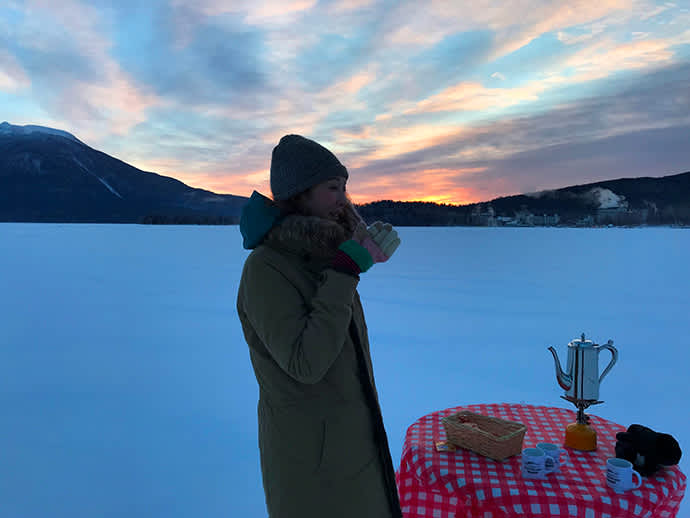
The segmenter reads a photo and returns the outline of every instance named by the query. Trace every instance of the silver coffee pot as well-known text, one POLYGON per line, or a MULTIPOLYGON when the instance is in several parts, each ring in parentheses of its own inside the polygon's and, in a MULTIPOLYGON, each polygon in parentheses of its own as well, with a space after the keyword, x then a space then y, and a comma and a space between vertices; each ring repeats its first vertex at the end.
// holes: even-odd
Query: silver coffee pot
POLYGON ((590 340, 586 340, 583 332, 580 339, 573 340, 568 345, 567 365, 565 371, 562 368, 554 347, 548 347, 554 358, 557 379, 559 384, 566 392, 565 398, 574 402, 579 401, 598 401, 600 384, 616 362, 618 358, 618 351, 613 345, 613 340, 608 340, 607 344, 599 345, 594 343, 590 340), (610 350, 612 359, 600 375, 598 362, 599 354, 604 349, 610 350))

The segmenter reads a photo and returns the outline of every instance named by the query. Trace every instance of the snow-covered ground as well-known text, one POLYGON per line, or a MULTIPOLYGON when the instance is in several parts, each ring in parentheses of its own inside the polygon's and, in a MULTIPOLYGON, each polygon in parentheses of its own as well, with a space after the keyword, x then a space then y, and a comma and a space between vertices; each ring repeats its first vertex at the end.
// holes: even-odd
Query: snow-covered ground
MULTIPOLYGON (((245 254, 237 227, 29 224, 0 224, 0 516, 11 518, 143 517, 265 517, 256 443, 256 384, 235 311, 236 288, 245 254)), ((640 423, 675 436, 685 451, 680 468, 690 473, 690 301, 690 232, 681 229, 399 228, 403 243, 390 262, 364 273, 359 288, 367 316, 378 386, 394 462, 398 464, 406 428, 423 414, 446 407, 481 402, 522 402, 569 408, 556 381, 549 345, 555 346, 564 362, 567 343, 583 333, 600 344, 611 338, 621 357, 601 386, 602 403, 590 412, 625 425, 640 423)), ((690 505, 686 496, 679 516, 690 518, 690 505)))

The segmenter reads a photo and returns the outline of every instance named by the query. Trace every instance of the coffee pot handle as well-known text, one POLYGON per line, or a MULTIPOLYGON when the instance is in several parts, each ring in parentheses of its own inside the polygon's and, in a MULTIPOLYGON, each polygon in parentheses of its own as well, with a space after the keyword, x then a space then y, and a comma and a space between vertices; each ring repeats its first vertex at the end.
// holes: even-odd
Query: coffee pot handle
POLYGON ((599 383, 601 383, 604 378, 615 364, 618 358, 618 353, 617 349, 613 345, 613 341, 609 339, 607 343, 598 347, 600 349, 607 349, 611 352, 612 356, 611 360, 602 373, 599 378, 599 383))

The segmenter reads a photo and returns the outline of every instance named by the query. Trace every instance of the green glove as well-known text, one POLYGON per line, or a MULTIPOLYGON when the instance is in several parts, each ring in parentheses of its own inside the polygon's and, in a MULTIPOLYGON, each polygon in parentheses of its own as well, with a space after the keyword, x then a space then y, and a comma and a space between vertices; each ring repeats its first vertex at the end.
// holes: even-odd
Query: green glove
POLYGON ((374 261, 369 251, 360 243, 352 239, 344 242, 338 247, 338 251, 334 260, 334 265, 336 269, 348 271, 348 273, 353 273, 358 274, 366 271, 373 266, 374 261))
POLYGON ((357 275, 370 269, 373 264, 387 261, 398 247, 401 241, 397 233, 390 224, 378 221, 367 228, 363 222, 358 224, 353 235, 353 239, 344 242, 340 245, 332 264, 332 268, 342 272, 357 275))

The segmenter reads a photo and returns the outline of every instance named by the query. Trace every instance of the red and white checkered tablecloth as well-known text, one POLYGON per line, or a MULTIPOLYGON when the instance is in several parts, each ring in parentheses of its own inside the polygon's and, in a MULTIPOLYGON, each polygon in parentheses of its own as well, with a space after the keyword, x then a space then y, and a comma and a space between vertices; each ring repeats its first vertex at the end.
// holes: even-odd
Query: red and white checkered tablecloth
POLYGON ((590 414, 590 423, 597 432, 598 448, 590 453, 567 449, 571 462, 561 466, 561 472, 549 474, 545 480, 528 480, 521 477, 521 460, 519 455, 498 462, 463 449, 452 452, 436 452, 435 442, 447 439, 440 419, 457 411, 464 410, 523 423, 528 427, 522 448, 532 447, 541 441, 563 445, 565 426, 575 421, 576 410, 520 404, 481 404, 452 408, 432 413, 419 419, 408 428, 397 477, 402 510, 405 518, 489 518, 527 516, 535 518, 544 517, 585 518, 651 517, 668 518, 676 516, 686 488, 686 477, 677 466, 665 468, 653 476, 644 478, 640 488, 619 494, 608 488, 605 478, 606 460, 615 456, 616 433, 627 428, 590 414))

